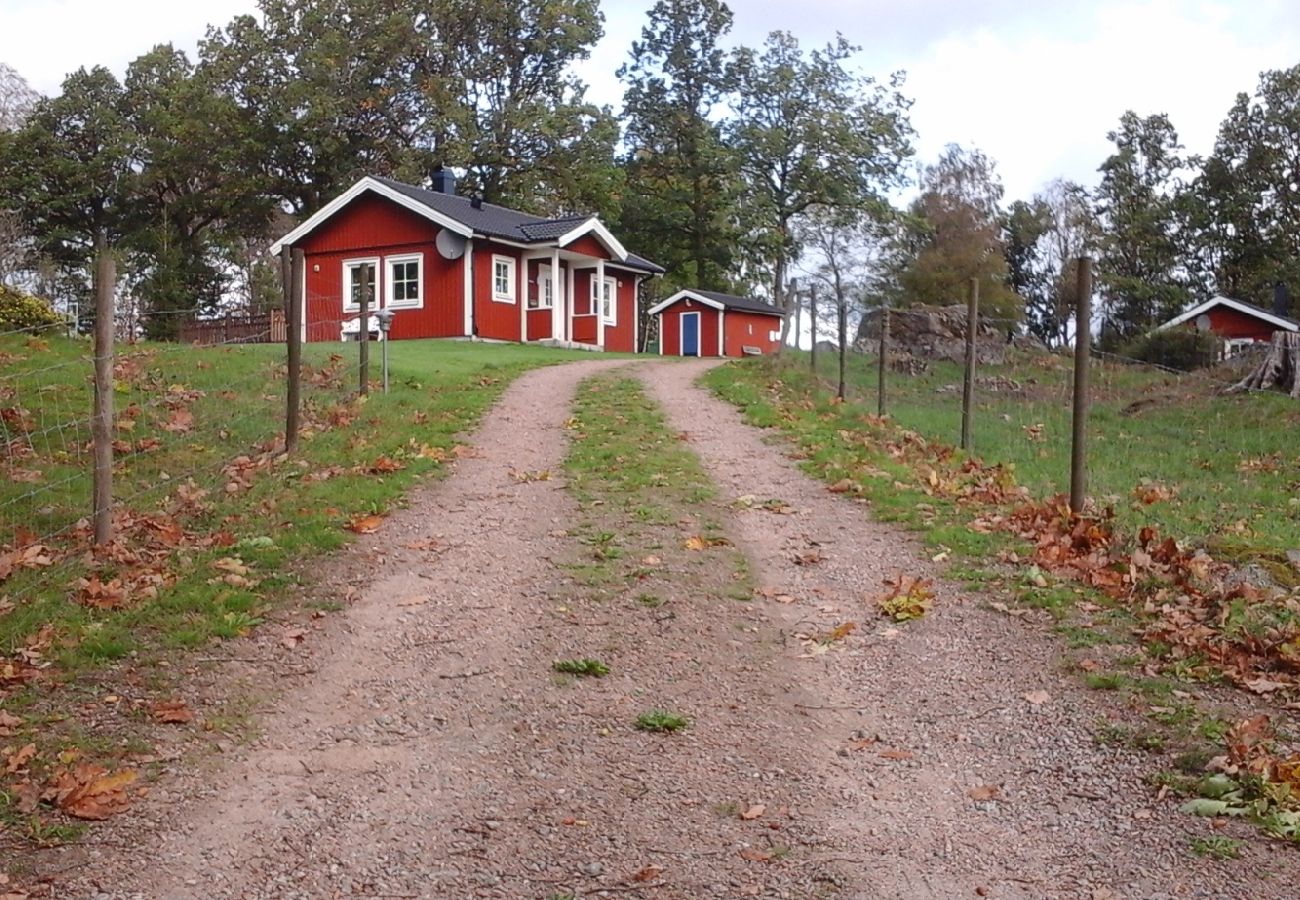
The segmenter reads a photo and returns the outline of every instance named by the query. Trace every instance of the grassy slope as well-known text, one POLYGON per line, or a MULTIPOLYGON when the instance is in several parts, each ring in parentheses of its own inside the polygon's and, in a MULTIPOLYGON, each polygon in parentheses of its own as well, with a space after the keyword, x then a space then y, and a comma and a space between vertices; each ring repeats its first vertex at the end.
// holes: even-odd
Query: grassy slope
MULTIPOLYGON (((117 407, 121 440, 159 440, 158 448, 119 458, 116 491, 131 514, 182 527, 186 535, 175 547, 160 547, 148 528, 125 528, 120 541, 124 550, 143 553, 165 582, 156 597, 128 590, 123 609, 101 610, 80 603, 75 579, 97 573, 105 583, 138 570, 123 554, 95 561, 83 555, 85 540, 72 526, 88 512, 90 488, 85 413, 89 403, 87 345, 75 341, 0 343, 0 409, 26 409, 27 440, 34 452, 8 462, 7 471, 40 472, 39 481, 0 481, 0 547, 38 540, 53 548, 57 562, 48 568, 17 570, 0 587, 0 664, 20 653, 41 668, 34 682, 0 679, 0 707, 26 720, 5 743, 35 741, 42 749, 27 777, 35 779, 48 770, 45 753, 86 742, 75 708, 100 693, 100 670, 111 666, 119 682, 127 669, 146 671, 156 693, 174 690, 156 664, 188 649, 244 634, 281 601, 302 560, 348 542, 347 524, 358 516, 384 513, 420 476, 445 474, 458 435, 471 427, 513 378, 530 368, 590 356, 534 347, 437 341, 397 342, 391 348, 392 393, 355 401, 355 346, 310 345, 304 357, 311 376, 303 386, 307 426, 297 458, 272 461, 231 474, 230 460, 272 448, 282 426, 284 383, 279 346, 198 349, 157 344, 122 348, 117 407), (161 430, 176 414, 168 402, 192 417, 192 427, 181 434, 161 430), (197 504, 182 504, 177 489, 192 477, 192 486, 208 492, 197 504), (248 570, 234 578, 213 563, 232 558, 248 570)), ((0 830, 10 796, 0 789, 0 830)), ((117 740, 96 746, 139 746, 139 741, 117 740)), ((372 378, 379 378, 379 352, 372 353, 372 378)), ((12 424, 6 438, 20 438, 12 424)))
MULTIPOLYGON (((1094 402, 1091 414, 1089 472, 1090 495, 1115 508, 1121 523, 1131 530, 1146 524, 1197 544, 1218 541, 1272 553, 1300 548, 1300 503, 1293 500, 1300 482, 1300 453, 1293 438, 1300 425, 1300 405, 1279 394, 1222 396, 1217 383, 1203 376, 1178 376, 1135 367, 1107 364, 1093 368, 1094 402), (1175 498, 1146 505, 1136 502, 1133 491, 1146 480, 1176 489, 1175 498)), ((1015 380, 1021 391, 978 389, 974 437, 975 452, 987 462, 1014 465, 1017 480, 1039 497, 1068 491, 1071 420, 1071 362, 1060 356, 1019 354, 1006 366, 981 366, 980 378, 1015 380)), ((888 411, 894 421, 931 439, 955 445, 960 432, 960 391, 938 389, 961 385, 961 366, 939 361, 920 377, 891 372, 887 375, 888 411)), ((875 360, 856 356, 850 362, 849 389, 874 411, 877 386, 875 360)), ((803 366, 793 366, 781 378, 802 390, 812 382, 803 366)), ((834 359, 818 359, 824 377, 832 377, 834 359)), ((806 354, 790 354, 806 365, 806 354)))

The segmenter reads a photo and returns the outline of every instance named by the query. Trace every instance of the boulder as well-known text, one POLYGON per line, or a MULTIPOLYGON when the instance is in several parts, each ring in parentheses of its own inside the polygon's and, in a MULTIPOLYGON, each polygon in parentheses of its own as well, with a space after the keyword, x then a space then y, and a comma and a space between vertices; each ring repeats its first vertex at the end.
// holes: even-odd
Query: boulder
MULTIPOLYGON (((941 307, 918 307, 890 310, 890 352, 905 352, 913 356, 929 359, 942 359, 964 362, 967 310, 963 304, 941 307)), ((979 364, 998 365, 1005 363, 1008 334, 981 320, 977 327, 976 356, 979 364)), ((866 312, 860 323, 854 349, 875 351, 879 339, 880 309, 866 312)))

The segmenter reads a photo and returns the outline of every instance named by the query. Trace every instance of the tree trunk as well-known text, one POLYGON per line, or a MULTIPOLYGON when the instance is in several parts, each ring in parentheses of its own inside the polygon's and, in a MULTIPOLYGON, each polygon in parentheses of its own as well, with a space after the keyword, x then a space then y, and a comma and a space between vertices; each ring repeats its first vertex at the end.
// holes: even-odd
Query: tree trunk
POLYGON ((1274 332, 1269 351, 1259 365, 1246 378, 1229 388, 1226 393, 1268 390, 1275 387, 1287 392, 1292 398, 1300 399, 1300 333, 1280 332, 1274 332))

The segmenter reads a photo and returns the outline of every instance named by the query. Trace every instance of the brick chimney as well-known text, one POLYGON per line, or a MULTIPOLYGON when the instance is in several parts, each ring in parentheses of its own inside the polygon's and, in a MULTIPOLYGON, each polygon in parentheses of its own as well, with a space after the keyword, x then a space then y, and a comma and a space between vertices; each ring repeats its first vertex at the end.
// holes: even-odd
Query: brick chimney
POLYGON ((431 190, 435 192, 452 195, 456 195, 456 179, 453 173, 448 169, 440 165, 433 169, 430 175, 432 183, 431 190))

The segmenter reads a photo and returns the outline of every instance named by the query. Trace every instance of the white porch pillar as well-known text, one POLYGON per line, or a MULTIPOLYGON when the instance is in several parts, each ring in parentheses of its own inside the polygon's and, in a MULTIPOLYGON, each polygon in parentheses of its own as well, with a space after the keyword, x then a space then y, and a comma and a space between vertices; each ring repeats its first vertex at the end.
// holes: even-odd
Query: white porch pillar
POLYGON ((605 262, 603 258, 597 260, 595 272, 594 292, 597 320, 597 346, 604 350, 605 344, 605 320, 603 314, 603 305, 602 301, 604 288, 605 262))
POLYGON ((574 265, 571 261, 568 266, 567 279, 567 290, 566 307, 567 313, 565 334, 564 339, 568 341, 572 341, 573 329, 573 322, 576 300, 574 295, 576 282, 574 265))
POLYGON ((561 291, 560 268, 560 254, 558 247, 553 250, 550 260, 550 272, 552 305, 552 320, 551 335, 553 339, 559 340, 564 338, 563 332, 564 302, 561 291))
POLYGON ((528 303, 527 296, 529 284, 528 274, 531 260, 522 253, 517 268, 517 277, 516 298, 519 306, 520 326, 520 343, 528 343, 528 303))
POLYGON ((473 320, 474 288, 473 267, 473 241, 469 239, 466 243, 465 253, 462 257, 463 263, 463 336, 472 338, 473 320))

